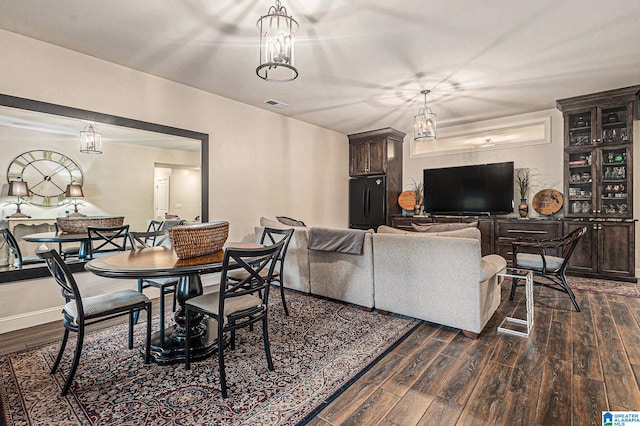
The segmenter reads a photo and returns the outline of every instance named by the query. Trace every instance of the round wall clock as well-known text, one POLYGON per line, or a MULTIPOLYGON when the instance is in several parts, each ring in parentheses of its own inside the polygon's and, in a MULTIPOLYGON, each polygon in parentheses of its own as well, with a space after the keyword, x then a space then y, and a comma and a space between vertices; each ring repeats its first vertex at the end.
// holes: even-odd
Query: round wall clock
POLYGON ((79 166, 70 158, 60 153, 49 150, 33 150, 21 154, 11 161, 7 171, 7 181, 20 180, 27 182, 30 194, 26 199, 33 204, 43 206, 51 206, 59 204, 65 200, 66 185, 73 183, 83 185, 83 174, 79 166))

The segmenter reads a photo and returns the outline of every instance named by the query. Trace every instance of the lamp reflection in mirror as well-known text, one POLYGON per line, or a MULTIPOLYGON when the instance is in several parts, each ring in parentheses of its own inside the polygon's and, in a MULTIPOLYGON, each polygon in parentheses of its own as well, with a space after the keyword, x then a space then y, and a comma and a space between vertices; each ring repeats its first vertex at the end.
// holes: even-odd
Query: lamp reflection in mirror
POLYGON ((420 109, 417 115, 414 116, 414 141, 436 140, 436 119, 437 115, 427 106, 426 98, 430 90, 424 90, 419 93, 424 94, 424 105, 420 109))
POLYGON ((275 82, 286 82, 294 80, 298 75, 298 71, 294 64, 294 47, 295 35, 299 29, 299 25, 295 19, 291 16, 287 16, 287 11, 285 7, 281 5, 280 1, 276 0, 275 6, 271 6, 266 15, 262 16, 257 22, 257 27, 260 33, 260 63, 256 70, 257 75, 264 80, 275 82))
POLYGON ((101 154, 102 152, 101 148, 102 144, 101 133, 96 131, 92 124, 89 124, 84 130, 80 132, 80 142, 81 146, 80 150, 82 153, 93 154, 101 154))
POLYGON ((21 181, 11 181, 9 183, 8 196, 17 196, 17 203, 7 203, 10 204, 16 204, 17 208, 16 212, 6 217, 8 218, 29 218, 31 217, 21 212, 21 204, 24 204, 21 197, 25 197, 29 195, 29 191, 28 187, 27 182, 21 181))
POLYGON ((74 212, 68 215, 71 217, 82 217, 86 216, 78 211, 78 205, 83 204, 76 199, 79 198, 84 197, 82 186, 78 184, 69 184, 67 186, 65 194, 67 198, 74 198, 70 203, 74 206, 74 212))

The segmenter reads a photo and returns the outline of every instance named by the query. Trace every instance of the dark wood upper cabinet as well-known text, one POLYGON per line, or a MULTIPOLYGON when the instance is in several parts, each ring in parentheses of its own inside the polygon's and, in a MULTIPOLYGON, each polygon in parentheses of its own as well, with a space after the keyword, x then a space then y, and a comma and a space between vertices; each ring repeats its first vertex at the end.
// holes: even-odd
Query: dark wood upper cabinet
POLYGON ((557 101, 557 108, 563 112, 564 124, 564 189, 565 193, 564 214, 564 232, 566 233, 585 225, 589 230, 579 242, 569 264, 569 272, 600 278, 635 281, 635 221, 633 213, 633 121, 636 111, 640 86, 625 88, 566 99, 557 101))
POLYGON ((385 176, 384 216, 386 225, 391 225, 391 216, 402 212, 396 200, 402 191, 403 153, 402 145, 405 134, 392 128, 385 128, 349 135, 349 176, 356 178, 370 176, 385 176))
POLYGON ((350 144, 350 176, 354 176, 367 175, 369 167, 369 143, 365 141, 350 144))
POLYGON ((565 193, 564 216, 570 218, 604 218, 627 219, 633 217, 633 127, 634 105, 640 86, 626 88, 556 101, 558 108, 563 112, 564 124, 564 158, 565 168, 564 189, 565 193))
POLYGON ((376 138, 374 139, 360 140, 350 143, 350 176, 360 176, 386 174, 387 170, 387 142, 386 138, 376 138))

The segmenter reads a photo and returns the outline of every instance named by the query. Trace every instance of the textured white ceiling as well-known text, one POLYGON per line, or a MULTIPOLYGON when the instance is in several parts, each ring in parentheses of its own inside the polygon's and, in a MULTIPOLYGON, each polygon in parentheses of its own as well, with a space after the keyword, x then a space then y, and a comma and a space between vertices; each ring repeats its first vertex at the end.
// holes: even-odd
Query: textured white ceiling
POLYGON ((377 0, 281 0, 301 26, 296 45, 296 61, 300 74, 296 81, 281 84, 265 82, 255 75, 259 51, 256 21, 275 2, 251 0, 220 1, 208 0, 82 0, 0 0, 0 28, 5 29, 292 117, 347 134, 388 126, 410 133, 414 116, 422 103, 421 89, 432 89, 428 103, 445 126, 553 108, 556 99, 640 84, 640 0, 592 0, 534 1, 512 0, 401 0, 393 2, 377 0), (292 106, 286 109, 275 109, 261 102, 273 98, 292 106))

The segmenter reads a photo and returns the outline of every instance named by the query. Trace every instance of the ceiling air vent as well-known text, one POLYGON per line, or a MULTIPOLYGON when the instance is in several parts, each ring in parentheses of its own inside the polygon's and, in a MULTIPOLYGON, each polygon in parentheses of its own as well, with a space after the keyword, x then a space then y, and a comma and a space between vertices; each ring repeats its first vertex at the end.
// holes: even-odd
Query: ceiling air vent
POLYGON ((268 100, 263 101, 263 103, 273 106, 273 107, 281 109, 287 108, 291 105, 289 105, 283 102, 272 99, 268 99, 268 100))

